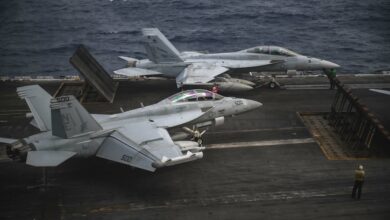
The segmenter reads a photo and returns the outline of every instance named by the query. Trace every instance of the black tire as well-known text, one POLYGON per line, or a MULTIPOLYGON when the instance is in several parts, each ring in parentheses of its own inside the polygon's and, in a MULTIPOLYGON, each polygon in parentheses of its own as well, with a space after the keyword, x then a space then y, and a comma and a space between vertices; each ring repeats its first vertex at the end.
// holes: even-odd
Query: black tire
POLYGON ((269 85, 270 88, 273 89, 277 87, 275 86, 277 86, 275 82, 270 82, 269 85))

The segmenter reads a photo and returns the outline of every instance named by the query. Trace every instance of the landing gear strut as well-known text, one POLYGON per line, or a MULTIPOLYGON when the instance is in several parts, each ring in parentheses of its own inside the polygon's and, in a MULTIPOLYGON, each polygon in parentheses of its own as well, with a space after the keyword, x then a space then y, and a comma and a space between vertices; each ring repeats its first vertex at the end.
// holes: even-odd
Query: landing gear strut
POLYGON ((203 142, 202 137, 206 131, 207 130, 205 130, 201 132, 199 130, 196 126, 192 126, 194 127, 191 129, 187 127, 183 127, 184 130, 192 135, 192 136, 191 140, 197 142, 199 146, 200 147, 201 147, 203 142))
POLYGON ((272 76, 270 81, 268 85, 269 85, 269 88, 273 89, 277 87, 280 87, 280 85, 277 81, 274 76, 272 76))
POLYGON ((42 170, 42 177, 41 179, 42 183, 36 185, 28 186, 27 185, 27 189, 41 189, 39 190, 44 192, 48 189, 46 188, 53 186, 52 184, 48 184, 47 179, 47 167, 43 167, 41 168, 42 170))

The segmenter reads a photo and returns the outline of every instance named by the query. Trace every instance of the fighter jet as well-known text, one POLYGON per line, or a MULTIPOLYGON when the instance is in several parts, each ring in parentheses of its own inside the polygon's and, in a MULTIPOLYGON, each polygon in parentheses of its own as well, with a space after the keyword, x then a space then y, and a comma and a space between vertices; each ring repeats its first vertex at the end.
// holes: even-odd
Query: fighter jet
POLYGON ((152 105, 112 115, 96 114, 89 114, 83 106, 72 96, 64 96, 53 98, 38 85, 32 85, 17 88, 18 95, 27 102, 33 116, 32 125, 40 129, 40 133, 21 139, 0 138, 0 142, 6 143, 6 151, 9 158, 18 161, 26 161, 26 164, 38 167, 56 167, 72 157, 86 157, 95 156, 152 172, 159 168, 184 163, 202 158, 204 146, 196 139, 200 139, 204 132, 200 132, 197 128, 191 129, 185 126, 193 125, 197 127, 202 127, 222 124, 225 117, 239 114, 261 107, 261 103, 254 101, 240 98, 224 97, 206 90, 191 90, 180 92, 152 105), (174 132, 175 140, 167 130, 173 128, 178 129, 182 128, 193 136, 192 140, 184 136, 181 140, 174 132))
POLYGON ((222 91, 243 91, 253 89, 254 83, 249 81, 225 76, 229 74, 248 72, 276 71, 319 70, 339 68, 337 64, 324 60, 299 54, 288 49, 277 46, 259 46, 234 52, 218 53, 204 53, 193 51, 179 52, 165 36, 157 28, 146 28, 142 30, 144 40, 144 44, 148 58, 140 60, 128 57, 120 57, 128 62, 129 67, 114 71, 114 73, 131 77, 138 76, 161 76, 169 78, 176 78, 177 87, 190 86, 208 86, 217 84, 222 91))
POLYGON ((377 89, 369 89, 370 91, 379 93, 387 95, 390 95, 390 91, 389 90, 377 89))

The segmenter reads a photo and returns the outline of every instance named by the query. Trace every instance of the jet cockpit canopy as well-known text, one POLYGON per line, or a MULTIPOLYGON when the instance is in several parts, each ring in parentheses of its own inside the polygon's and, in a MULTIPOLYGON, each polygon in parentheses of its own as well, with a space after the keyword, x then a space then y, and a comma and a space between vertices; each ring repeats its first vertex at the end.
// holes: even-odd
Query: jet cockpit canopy
POLYGON ((282 47, 276 46, 257 46, 259 47, 250 48, 246 50, 244 50, 248 53, 266 54, 268 55, 287 56, 295 56, 299 55, 299 54, 288 49, 282 47))
POLYGON ((206 101, 217 100, 223 99, 224 97, 220 95, 207 90, 199 89, 194 89, 192 90, 188 90, 177 93, 163 100, 165 102, 173 103, 182 102, 202 101, 206 101))

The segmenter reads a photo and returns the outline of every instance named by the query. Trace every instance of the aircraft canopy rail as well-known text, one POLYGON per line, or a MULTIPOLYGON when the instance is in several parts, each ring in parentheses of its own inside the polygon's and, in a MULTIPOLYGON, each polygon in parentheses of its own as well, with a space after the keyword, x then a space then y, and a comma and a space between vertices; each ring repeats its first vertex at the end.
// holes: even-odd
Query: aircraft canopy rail
POLYGON ((171 96, 167 98, 168 102, 176 103, 177 102, 196 101, 218 100, 219 100, 223 98, 224 97, 220 95, 207 90, 199 89, 195 89, 193 90, 189 90, 178 93, 171 96))
POLYGON ((246 52, 250 53, 267 54, 281 56, 296 56, 299 54, 297 53, 292 51, 278 46, 261 46, 252 48, 246 50, 246 52))

